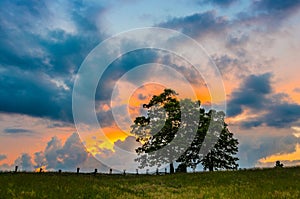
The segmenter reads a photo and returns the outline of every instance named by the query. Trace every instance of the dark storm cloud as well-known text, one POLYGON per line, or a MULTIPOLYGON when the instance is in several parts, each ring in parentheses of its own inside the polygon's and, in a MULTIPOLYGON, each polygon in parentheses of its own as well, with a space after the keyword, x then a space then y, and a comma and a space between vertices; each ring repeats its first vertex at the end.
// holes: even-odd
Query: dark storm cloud
POLYGON ((71 104, 71 90, 65 90, 56 86, 48 77, 41 73, 37 74, 25 71, 21 71, 18 69, 14 69, 16 70, 12 73, 8 71, 0 73, 0 111, 8 113, 15 113, 24 114, 37 117, 46 117, 57 120, 72 121, 71 104))
POLYGON ((174 29, 182 32, 192 37, 195 37, 202 36, 209 33, 217 33, 224 30, 229 23, 229 22, 226 18, 221 16, 217 16, 216 12, 214 11, 206 11, 208 12, 198 13, 183 17, 178 18, 174 18, 166 22, 160 24, 158 25, 162 27, 174 29))
POLYGON ((48 73, 50 72, 56 75, 67 74, 77 69, 87 54, 100 40, 101 35, 97 29, 94 16, 96 12, 100 13, 104 9, 97 5, 84 5, 77 2, 61 4, 56 1, 47 1, 43 2, 29 1, 20 3, 9 1, 1 1, 0 12, 1 19, 0 22, 1 35, 0 44, 0 56, 1 64, 7 66, 16 66, 28 70, 42 70, 48 73), (61 6, 67 10, 57 10, 57 13, 50 8, 56 6, 61 6), (67 25, 54 26, 61 21, 62 24, 69 23, 72 27, 63 27, 67 25), (61 14, 65 17, 60 17, 61 14))
POLYGON ((242 123, 242 126, 247 127, 245 128, 259 126, 265 124, 265 125, 280 128, 292 127, 290 126, 295 123, 295 124, 299 122, 300 116, 300 105, 298 104, 294 104, 286 102, 284 102, 280 104, 271 104, 266 108, 268 108, 267 113, 262 115, 262 116, 256 118, 242 123))
POLYGON ((246 107, 256 109, 263 108, 267 100, 266 95, 271 93, 271 89, 270 80, 271 76, 270 72, 262 75, 252 75, 247 78, 240 87, 237 91, 233 91, 231 95, 231 98, 228 103, 228 109, 227 113, 229 117, 238 115, 242 113, 244 107, 246 107))
POLYGON ((0 154, 0 161, 1 161, 7 158, 8 157, 4 154, 0 154))
POLYGON ((249 109, 251 113, 259 115, 251 119, 248 119, 248 121, 244 121, 240 124, 245 128, 249 128, 264 125, 279 128, 289 127, 293 124, 298 122, 300 117, 300 105, 288 101, 289 96, 283 93, 277 94, 272 94, 271 81, 271 74, 269 73, 259 75, 252 75, 246 78, 244 82, 238 90, 232 92, 231 98, 228 103, 228 109, 227 113, 229 117, 237 116, 242 113, 245 109, 249 109))
POLYGON ((84 4, 80 1, 67 2, 51 1, 7 1, 5 0, 0 2, 0 106, 0 112, 24 114, 37 117, 47 117, 52 119, 72 122, 71 103, 71 93, 73 81, 72 77, 76 72, 83 60, 92 48, 102 40, 104 36, 98 26, 96 21, 104 9, 101 5, 90 2, 84 4), (58 80, 62 82, 67 89, 58 88, 51 80, 58 80))
POLYGON ((6 128, 5 130, 4 128, 4 133, 9 134, 20 134, 29 133, 33 133, 33 131, 27 129, 17 128, 6 128))
MULTIPOLYGON (((124 74, 134 68, 143 64, 152 63, 156 63, 156 61, 159 57, 159 53, 154 50, 148 49, 142 49, 144 50, 139 50, 133 51, 121 56, 121 57, 117 59, 107 68, 99 82, 96 94, 96 100, 107 100, 111 98, 111 95, 116 81, 120 79, 124 74)), ((145 72, 145 74, 141 77, 135 76, 131 76, 129 77, 131 78, 127 80, 134 82, 135 80, 136 79, 145 78, 145 76, 150 75, 145 72)))

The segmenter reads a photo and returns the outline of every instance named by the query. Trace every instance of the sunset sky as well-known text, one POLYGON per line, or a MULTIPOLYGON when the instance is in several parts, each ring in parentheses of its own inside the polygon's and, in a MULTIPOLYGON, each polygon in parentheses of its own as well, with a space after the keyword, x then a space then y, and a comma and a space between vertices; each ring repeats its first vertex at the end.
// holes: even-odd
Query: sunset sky
POLYGON ((131 169, 136 168, 133 151, 139 145, 129 131, 134 118, 145 113, 141 106, 155 94, 159 94, 165 88, 172 88, 178 92, 180 98, 199 99, 205 108, 218 107, 225 103, 226 119, 231 131, 239 141, 239 164, 241 168, 258 167, 272 167, 278 159, 286 165, 300 165, 300 53, 300 0, 216 0, 178 1, 138 0, 91 1, 77 0, 71 1, 51 0, 41 1, 1 0, 0 8, 0 170, 11 170, 18 164, 22 170, 33 170, 42 166, 49 170, 74 170, 79 166, 87 170, 97 168, 107 171, 107 167, 118 169, 127 168, 131 169), (153 45, 162 45, 159 39, 163 37, 163 33, 147 35, 137 34, 136 38, 117 39, 128 32, 138 33, 146 27, 153 27, 170 29, 186 36, 186 40, 181 37, 173 37, 167 43, 174 49, 184 53, 179 54, 163 49, 144 48, 123 54, 124 50, 143 43, 148 44, 153 40, 153 45), (92 97, 94 110, 89 109, 86 104, 75 104, 75 109, 79 107, 81 120, 75 127, 72 109, 72 94, 81 99, 86 98, 91 81, 97 77, 101 80, 94 85, 96 89, 92 97), (101 51, 101 44, 112 39, 115 43, 105 51, 101 51), (202 48, 202 54, 195 52, 189 42, 197 42, 202 48), (113 54, 119 55, 104 69, 100 63, 110 59, 113 54), (87 115, 94 111, 99 124, 92 123, 87 115), (73 93, 75 81, 86 83, 85 86, 79 85, 79 91, 73 93), (208 80, 224 89, 210 90, 208 80), (84 69, 90 63, 94 69, 84 73, 84 69), (99 70, 104 70, 100 77, 97 76, 99 70), (82 127, 78 136, 76 127, 82 127))

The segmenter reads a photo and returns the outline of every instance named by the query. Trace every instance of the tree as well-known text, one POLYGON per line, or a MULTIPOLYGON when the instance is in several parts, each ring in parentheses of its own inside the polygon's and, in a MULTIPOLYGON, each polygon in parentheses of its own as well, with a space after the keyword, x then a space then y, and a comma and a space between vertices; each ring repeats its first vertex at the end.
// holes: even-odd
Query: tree
POLYGON ((200 163, 207 169, 211 171, 218 168, 225 169, 234 169, 238 166, 236 162, 238 158, 233 156, 238 152, 238 140, 233 138, 233 134, 228 130, 227 125, 224 121, 225 115, 222 111, 211 110, 207 113, 200 105, 200 101, 193 101, 189 99, 184 99, 179 101, 176 97, 177 93, 170 89, 166 89, 158 96, 153 96, 149 103, 142 106, 147 109, 147 116, 137 117, 131 127, 131 133, 135 134, 138 142, 143 145, 135 150, 139 156, 136 160, 140 163, 140 168, 157 165, 160 166, 164 163, 170 163, 170 173, 174 172, 173 160, 181 163, 182 167, 180 170, 186 166, 194 168, 200 163))
POLYGON ((239 165, 235 162, 238 161, 238 157, 232 156, 237 154, 238 150, 238 140, 234 138, 233 139, 233 134, 228 130, 227 125, 228 124, 224 123, 224 127, 221 132, 219 138, 217 142, 213 148, 201 161, 202 165, 203 165, 205 170, 209 168, 209 172, 219 168, 222 169, 237 169, 239 165))
POLYGON ((180 110, 179 101, 175 98, 176 92, 170 89, 165 89, 163 93, 158 96, 153 96, 149 103, 143 105, 143 108, 148 108, 147 117, 137 117, 134 122, 134 125, 131 126, 131 133, 135 134, 137 138, 136 141, 141 142, 143 145, 135 150, 139 156, 136 161, 140 162, 140 168, 143 168, 147 166, 153 166, 155 165, 160 166, 164 163, 170 163, 170 172, 174 173, 173 159, 172 154, 172 149, 166 151, 165 155, 162 155, 155 153, 160 149, 165 146, 173 140, 178 129, 181 120, 180 115, 180 110))
POLYGON ((282 168, 283 166, 283 165, 280 161, 276 161, 275 168, 282 168))

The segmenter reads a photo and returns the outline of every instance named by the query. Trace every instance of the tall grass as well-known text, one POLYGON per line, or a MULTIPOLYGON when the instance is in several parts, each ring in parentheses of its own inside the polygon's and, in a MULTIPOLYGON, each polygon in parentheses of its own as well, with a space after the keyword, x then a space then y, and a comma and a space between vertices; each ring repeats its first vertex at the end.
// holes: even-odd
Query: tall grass
POLYGON ((149 175, 109 175, 99 174, 95 175, 91 174, 53 173, 0 173, 0 198, 8 199, 13 198, 112 198, 269 198, 300 198, 300 167, 294 167, 292 168, 286 168, 255 170, 208 172, 198 173, 178 174, 157 176, 149 175))

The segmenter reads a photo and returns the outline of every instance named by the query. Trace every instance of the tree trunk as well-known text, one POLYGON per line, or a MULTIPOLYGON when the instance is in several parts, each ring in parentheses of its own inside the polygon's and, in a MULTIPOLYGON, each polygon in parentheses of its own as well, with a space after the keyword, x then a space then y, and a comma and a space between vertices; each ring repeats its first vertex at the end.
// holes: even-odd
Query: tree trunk
POLYGON ((209 171, 213 171, 213 164, 211 163, 209 163, 209 171))
POLYGON ((209 161, 208 163, 209 165, 208 164, 209 170, 209 171, 213 171, 213 164, 212 155, 210 152, 208 160, 209 161))
POLYGON ((170 174, 173 174, 174 172, 174 166, 172 161, 170 164, 170 174))

